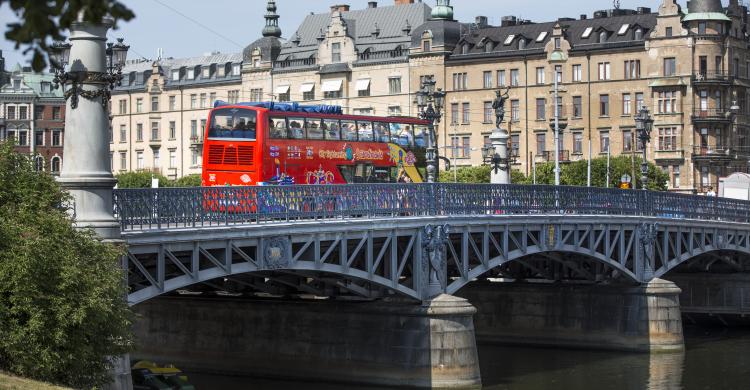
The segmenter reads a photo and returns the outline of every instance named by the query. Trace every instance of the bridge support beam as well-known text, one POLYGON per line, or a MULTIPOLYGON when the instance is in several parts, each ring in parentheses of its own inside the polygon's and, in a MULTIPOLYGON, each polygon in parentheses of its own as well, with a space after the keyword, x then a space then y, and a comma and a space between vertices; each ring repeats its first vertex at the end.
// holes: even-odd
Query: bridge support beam
POLYGON ((704 272, 698 273, 673 274, 669 277, 683 290, 680 296, 682 312, 688 321, 728 325, 745 325, 750 324, 750 273, 736 273, 732 274, 722 273, 713 274, 704 272))
POLYGON ((679 299, 680 290, 674 283, 659 279, 655 279, 648 284, 634 287, 617 286, 479 282, 471 284, 459 291, 459 295, 466 298, 476 306, 478 311, 475 319, 477 339, 481 343, 503 343, 563 347, 658 352, 684 349, 679 299))
POLYGON ((253 300, 227 300, 191 298, 160 298, 142 303, 134 307, 139 316, 135 329, 138 340, 138 349, 133 358, 174 364, 187 371, 220 374, 266 376, 306 380, 335 381, 399 387, 461 389, 482 387, 472 318, 476 310, 467 300, 447 295, 441 295, 422 304, 410 302, 364 302, 253 300))

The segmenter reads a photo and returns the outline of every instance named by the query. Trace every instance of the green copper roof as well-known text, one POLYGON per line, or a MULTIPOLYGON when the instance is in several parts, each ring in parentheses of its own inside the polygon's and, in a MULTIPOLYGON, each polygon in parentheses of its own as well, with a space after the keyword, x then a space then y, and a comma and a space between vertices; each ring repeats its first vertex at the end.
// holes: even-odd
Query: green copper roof
POLYGON ((453 20, 454 13, 453 12, 453 8, 450 4, 450 0, 437 0, 437 6, 432 9, 431 18, 438 20, 453 20))
POLYGON ((559 50, 556 50, 551 53, 549 60, 551 62, 563 62, 567 60, 567 57, 565 53, 559 50))
POLYGON ((683 21, 693 21, 697 20, 701 21, 706 20, 731 21, 729 20, 731 19, 724 14, 715 12, 699 12, 697 13, 691 13, 687 15, 683 18, 683 21))

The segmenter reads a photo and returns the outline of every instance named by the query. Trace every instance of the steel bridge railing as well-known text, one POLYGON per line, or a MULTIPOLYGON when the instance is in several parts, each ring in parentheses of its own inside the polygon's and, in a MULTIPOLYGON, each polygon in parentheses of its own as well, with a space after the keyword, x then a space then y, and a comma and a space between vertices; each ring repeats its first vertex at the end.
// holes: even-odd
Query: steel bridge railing
POLYGON ((390 218, 424 216, 518 215, 621 215, 750 223, 750 202, 732 199, 660 192, 578 187, 436 183, 432 184, 398 184, 310 185, 287 186, 174 188, 146 189, 120 189, 114 191, 115 216, 120 220, 123 231, 219 226, 312 220, 325 220, 369 218, 390 218))

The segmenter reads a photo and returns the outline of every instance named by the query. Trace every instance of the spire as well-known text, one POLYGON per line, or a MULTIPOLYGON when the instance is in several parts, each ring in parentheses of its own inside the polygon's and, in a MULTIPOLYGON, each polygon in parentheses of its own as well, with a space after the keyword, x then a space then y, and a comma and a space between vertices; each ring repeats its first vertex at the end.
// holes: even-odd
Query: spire
POLYGON ((277 8, 274 0, 268 0, 265 17, 266 21, 265 26, 262 31, 262 35, 265 37, 281 37, 282 33, 278 25, 279 14, 276 14, 277 8))
POLYGON ((688 2, 688 13, 700 13, 702 12, 707 13, 722 13, 724 10, 722 5, 721 0, 692 0, 688 2))
POLYGON ((437 0, 437 6, 432 10, 431 17, 434 20, 453 20, 453 8, 450 4, 450 0, 437 0))

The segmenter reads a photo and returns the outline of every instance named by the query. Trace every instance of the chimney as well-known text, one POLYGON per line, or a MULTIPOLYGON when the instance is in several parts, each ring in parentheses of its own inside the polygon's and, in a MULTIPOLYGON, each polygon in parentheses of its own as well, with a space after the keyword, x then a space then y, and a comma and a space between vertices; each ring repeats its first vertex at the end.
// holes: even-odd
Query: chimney
POLYGON ((515 26, 517 23, 517 18, 514 16, 503 16, 501 19, 501 26, 504 27, 511 26, 515 26))
POLYGON ((338 12, 348 12, 350 9, 350 5, 346 4, 341 4, 339 5, 334 5, 330 7, 331 13, 338 12))
POLYGON ((395 5, 404 5, 413 4, 414 2, 414 0, 396 0, 394 1, 395 5))
POLYGON ((484 28, 488 27, 488 18, 485 16, 478 16, 475 18, 475 22, 478 28, 484 28))
POLYGON ((580 20, 587 20, 587 14, 581 14, 580 16, 580 20))
POLYGON ((372 9, 377 8, 378 4, 377 1, 371 1, 369 2, 368 3, 368 8, 372 9))

